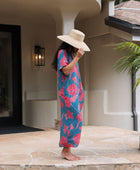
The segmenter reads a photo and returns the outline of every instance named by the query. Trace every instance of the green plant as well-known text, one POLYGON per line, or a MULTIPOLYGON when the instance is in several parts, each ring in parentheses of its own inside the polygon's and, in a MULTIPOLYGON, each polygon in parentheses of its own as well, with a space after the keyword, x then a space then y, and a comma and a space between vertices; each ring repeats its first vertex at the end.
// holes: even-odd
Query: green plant
MULTIPOLYGON (((117 5, 124 2, 129 1, 131 0, 116 0, 114 1, 115 5, 117 5)), ((136 0, 134 1, 139 1, 140 3, 140 0, 136 0)))
MULTIPOLYGON (((128 71, 128 73, 133 73, 131 72, 135 73, 139 70, 140 66, 140 46, 139 46, 136 44, 132 42, 126 42, 128 41, 120 43, 119 43, 115 49, 116 50, 120 52, 121 52, 122 57, 118 60, 117 60, 113 66, 113 68, 117 70, 119 72, 123 72, 128 71)), ((140 78, 137 78, 136 83, 134 88, 137 88, 140 83, 140 78)))
POLYGON ((117 5, 123 2, 130 1, 128 0, 115 0, 114 4, 115 2, 115 5, 117 5))

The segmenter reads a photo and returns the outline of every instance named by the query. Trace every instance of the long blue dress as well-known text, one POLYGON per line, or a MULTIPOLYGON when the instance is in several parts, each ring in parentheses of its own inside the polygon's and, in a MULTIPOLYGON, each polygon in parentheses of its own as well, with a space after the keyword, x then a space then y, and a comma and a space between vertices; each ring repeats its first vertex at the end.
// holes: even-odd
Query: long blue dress
POLYGON ((62 147, 76 147, 79 145, 81 134, 82 126, 83 122, 81 110, 84 102, 85 94, 82 84, 80 75, 78 61, 77 63, 72 71, 69 75, 65 75, 62 70, 63 67, 67 65, 73 60, 74 56, 72 56, 64 50, 59 50, 57 58, 57 78, 58 90, 61 107, 61 118, 60 137, 59 146, 62 147))

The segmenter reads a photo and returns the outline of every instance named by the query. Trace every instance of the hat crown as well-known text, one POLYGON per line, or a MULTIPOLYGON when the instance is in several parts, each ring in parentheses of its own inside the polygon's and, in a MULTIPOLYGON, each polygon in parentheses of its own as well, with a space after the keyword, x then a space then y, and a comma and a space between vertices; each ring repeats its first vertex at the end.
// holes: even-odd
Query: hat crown
POLYGON ((62 40, 62 41, 67 43, 72 46, 78 49, 81 48, 85 51, 90 51, 89 47, 88 47, 84 41, 85 35, 84 33, 78 30, 74 29, 72 29, 69 34, 70 35, 61 35, 56 37, 61 40, 62 40))
POLYGON ((70 37, 78 41, 83 42, 84 41, 85 35, 84 33, 78 30, 74 29, 72 29, 69 35, 70 37))

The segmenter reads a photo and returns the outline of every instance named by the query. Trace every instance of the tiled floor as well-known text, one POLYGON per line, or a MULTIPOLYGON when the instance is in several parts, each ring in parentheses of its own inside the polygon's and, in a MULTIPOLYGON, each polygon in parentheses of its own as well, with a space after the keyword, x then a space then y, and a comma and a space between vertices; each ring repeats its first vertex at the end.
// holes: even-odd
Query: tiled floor
POLYGON ((59 131, 52 129, 45 129, 45 131, 32 132, 24 133, 20 133, 0 135, 0 170, 50 170, 57 169, 62 170, 66 169, 81 170, 125 170, 132 170, 130 169, 140 170, 140 160, 139 139, 140 133, 138 132, 121 129, 112 127, 94 126, 83 126, 81 140, 79 147, 72 149, 72 152, 77 155, 81 156, 82 160, 76 161, 67 161, 61 157, 61 148, 58 147, 59 137, 59 131))

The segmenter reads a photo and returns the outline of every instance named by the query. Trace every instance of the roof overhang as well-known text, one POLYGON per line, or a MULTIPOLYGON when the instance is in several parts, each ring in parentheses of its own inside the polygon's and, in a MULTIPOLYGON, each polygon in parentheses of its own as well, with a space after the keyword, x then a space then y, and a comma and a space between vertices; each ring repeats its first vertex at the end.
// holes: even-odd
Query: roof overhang
POLYGON ((125 21, 112 16, 109 16, 105 18, 105 24, 109 26, 110 27, 110 31, 111 33, 121 37, 122 39, 122 35, 123 36, 130 41, 140 41, 140 26, 133 24, 130 23, 125 21), (118 29, 118 33, 117 31, 118 29), (126 35, 128 36, 125 36, 126 35))
POLYGON ((0 3, 0 16, 2 16, 4 18, 15 18, 13 19, 19 18, 17 19, 22 20, 24 19, 25 21, 29 20, 37 22, 37 21, 41 22, 42 21, 43 23, 46 22, 48 16, 53 18, 57 18, 59 12, 63 14, 63 11, 67 11, 67 13, 73 14, 76 10, 77 14, 77 17, 82 20, 82 19, 94 16, 100 13, 101 7, 101 0, 69 0, 71 1, 65 0, 37 0, 39 1, 31 0, 1 0, 0 3))

